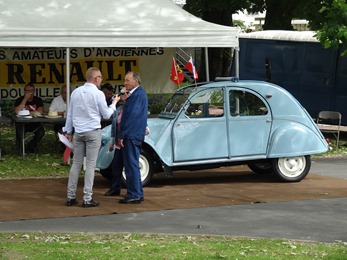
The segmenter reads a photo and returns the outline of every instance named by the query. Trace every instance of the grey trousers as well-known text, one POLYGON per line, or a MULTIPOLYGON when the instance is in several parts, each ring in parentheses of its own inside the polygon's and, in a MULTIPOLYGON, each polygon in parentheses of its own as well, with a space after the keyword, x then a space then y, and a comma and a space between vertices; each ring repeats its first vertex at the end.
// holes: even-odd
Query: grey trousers
POLYGON ((82 133, 75 133, 73 139, 73 146, 74 144, 73 152, 74 154, 73 159, 73 163, 70 170, 67 191, 67 198, 72 199, 76 198, 76 193, 78 182, 79 174, 83 165, 84 157, 86 157, 86 168, 84 177, 83 200, 88 201, 92 199, 94 179, 95 170, 98 154, 101 144, 101 131, 102 130, 98 129, 93 131, 82 133))

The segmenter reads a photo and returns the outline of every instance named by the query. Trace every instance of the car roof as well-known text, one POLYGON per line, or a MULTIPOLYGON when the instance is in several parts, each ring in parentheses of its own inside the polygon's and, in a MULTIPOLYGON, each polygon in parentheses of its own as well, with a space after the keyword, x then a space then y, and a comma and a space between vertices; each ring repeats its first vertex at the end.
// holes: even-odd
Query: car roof
POLYGON ((215 81, 198 83, 183 87, 179 89, 176 93, 184 94, 193 93, 197 91, 208 88, 233 87, 240 89, 249 90, 255 92, 264 98, 271 108, 274 114, 273 115, 283 116, 284 115, 298 115, 302 116, 305 114, 304 110, 302 106, 294 96, 285 89, 279 86, 269 82, 253 80, 239 80, 236 78, 229 77, 231 78, 219 78, 215 81))
POLYGON ((179 92, 192 92, 195 90, 206 88, 210 88, 231 87, 236 87, 250 89, 255 91, 264 96, 268 93, 276 92, 280 92, 291 95, 288 91, 281 87, 272 83, 263 81, 253 80, 240 80, 236 78, 232 77, 223 77, 215 79, 217 80, 213 81, 207 82, 202 82, 194 84, 189 85, 181 88, 176 91, 179 92))

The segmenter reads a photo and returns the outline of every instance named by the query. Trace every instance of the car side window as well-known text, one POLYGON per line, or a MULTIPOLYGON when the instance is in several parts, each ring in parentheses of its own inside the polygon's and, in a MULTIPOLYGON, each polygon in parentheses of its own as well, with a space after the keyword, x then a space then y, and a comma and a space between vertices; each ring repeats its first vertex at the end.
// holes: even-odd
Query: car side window
POLYGON ((267 106, 265 104, 259 97, 249 92, 238 90, 230 90, 229 93, 230 112, 231 116, 253 116, 266 115, 268 112, 267 106))
POLYGON ((217 89, 210 89, 204 90, 195 95, 191 100, 189 106, 186 111, 186 115, 191 118, 197 118, 218 117, 222 117, 224 114, 224 98, 223 89, 219 88, 217 89))

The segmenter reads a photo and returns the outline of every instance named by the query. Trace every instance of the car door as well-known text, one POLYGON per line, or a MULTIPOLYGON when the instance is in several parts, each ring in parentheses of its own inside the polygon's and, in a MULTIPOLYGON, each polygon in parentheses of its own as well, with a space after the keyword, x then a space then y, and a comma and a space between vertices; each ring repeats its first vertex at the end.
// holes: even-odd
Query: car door
POLYGON ((270 108, 264 99, 254 91, 237 88, 231 88, 227 90, 228 94, 228 107, 229 107, 227 120, 229 137, 229 141, 230 157, 248 157, 244 159, 261 158, 265 156, 267 152, 268 144, 272 123, 272 117, 270 108))
POLYGON ((209 160, 213 159, 228 158, 227 126, 226 125, 224 89, 222 88, 212 88, 210 89, 204 89, 194 95, 186 106, 185 109, 173 125, 172 133, 173 161, 176 162, 209 160))

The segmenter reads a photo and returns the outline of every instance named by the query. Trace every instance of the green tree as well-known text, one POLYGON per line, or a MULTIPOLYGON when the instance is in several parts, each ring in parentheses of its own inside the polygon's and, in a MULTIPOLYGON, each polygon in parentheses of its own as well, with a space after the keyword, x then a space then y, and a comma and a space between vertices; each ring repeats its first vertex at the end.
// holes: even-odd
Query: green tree
POLYGON ((342 47, 342 51, 341 55, 346 57, 347 53, 347 0, 325 0, 321 2, 321 7, 319 11, 319 15, 315 17, 311 15, 309 19, 310 23, 312 29, 317 31, 317 37, 326 49, 332 47, 336 49, 340 46, 342 47), (316 18, 319 17, 319 19, 316 18))

